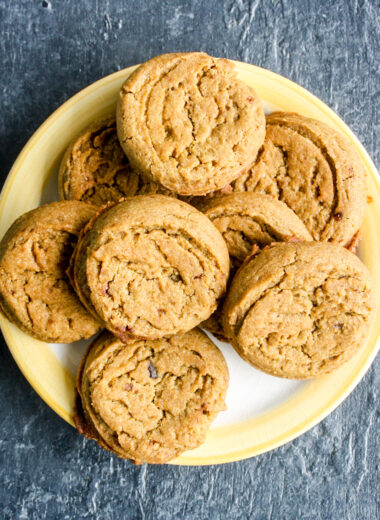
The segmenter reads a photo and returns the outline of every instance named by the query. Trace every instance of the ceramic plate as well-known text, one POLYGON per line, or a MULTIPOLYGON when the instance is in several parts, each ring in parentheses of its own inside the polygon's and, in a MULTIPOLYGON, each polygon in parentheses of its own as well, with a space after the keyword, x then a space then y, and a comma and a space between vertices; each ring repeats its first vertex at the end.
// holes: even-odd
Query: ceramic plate
MULTIPOLYGON (((227 410, 219 415, 202 446, 186 453, 174 461, 173 464, 198 465, 222 463, 244 459, 275 448, 298 436, 319 422, 341 403, 359 382, 376 355, 380 328, 380 310, 378 310, 372 332, 366 344, 352 360, 335 373, 310 382, 287 381, 261 373, 242 361, 230 345, 215 340, 227 359, 231 376, 227 399, 227 410)), ((12 169, 3 188, 0 200, 0 237, 19 215, 43 203, 58 199, 56 178, 59 163, 65 149, 73 137, 94 119, 102 117, 115 109, 117 94, 123 82, 135 67, 131 67, 108 76, 84 89, 55 111, 32 137, 21 152, 12 169)), ((296 84, 269 71, 247 64, 236 62, 239 77, 254 87, 263 101, 267 112, 276 110, 292 111, 321 120, 344 134, 358 151, 367 169, 368 191, 373 201, 368 205, 359 255, 372 273, 376 294, 380 297, 380 185, 377 172, 369 156, 350 130, 336 114, 317 98, 296 84)), ((15 360, 29 382, 47 404, 69 423, 73 424, 74 383, 76 368, 88 342, 65 345, 47 344, 28 337, 0 315, 0 323, 4 337, 15 360)))

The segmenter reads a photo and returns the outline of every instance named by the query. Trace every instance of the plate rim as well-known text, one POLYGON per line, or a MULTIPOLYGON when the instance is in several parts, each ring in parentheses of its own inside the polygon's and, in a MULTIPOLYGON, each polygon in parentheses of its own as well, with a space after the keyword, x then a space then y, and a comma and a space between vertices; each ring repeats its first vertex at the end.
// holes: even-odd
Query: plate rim
MULTIPOLYGON (((226 463, 246 459, 276 448, 290 441, 306 432, 324 419, 342 403, 360 382, 371 365, 379 350, 380 346, 379 336, 377 341, 367 357, 339 394, 332 397, 330 402, 300 424, 288 432, 279 434, 278 438, 259 445, 224 455, 205 457, 187 457, 187 452, 179 458, 169 463, 179 465, 206 465, 226 463)), ((4 206, 9 192, 25 157, 42 136, 48 131, 50 126, 69 108, 83 98, 109 83, 126 77, 139 66, 135 65, 120 70, 103 77, 80 90, 61 105, 42 123, 23 146, 7 176, 0 194, 0 220, 3 216, 4 206)), ((314 104, 318 110, 324 113, 349 135, 355 144, 377 189, 380 199, 380 179, 375 165, 368 153, 353 131, 332 109, 316 96, 303 87, 283 76, 262 67, 234 60, 229 60, 234 63, 237 69, 243 72, 253 72, 257 75, 276 84, 280 83, 314 104)), ((12 325, 1 315, 0 324, 6 344, 21 372, 35 391, 49 407, 68 423, 72 424, 72 417, 39 385, 38 381, 31 368, 24 363, 11 332, 12 325)), ((281 403, 278 407, 288 406, 294 396, 281 403)), ((258 415, 255 419, 260 420, 264 416, 272 411, 258 415)), ((214 429, 220 431, 230 426, 222 426, 214 429)))

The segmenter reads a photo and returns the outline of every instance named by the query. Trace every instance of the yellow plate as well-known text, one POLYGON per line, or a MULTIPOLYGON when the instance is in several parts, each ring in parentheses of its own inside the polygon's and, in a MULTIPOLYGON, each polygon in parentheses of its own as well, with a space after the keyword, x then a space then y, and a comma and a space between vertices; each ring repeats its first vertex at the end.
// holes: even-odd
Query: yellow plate
MULTIPOLYGON (((359 382, 376 355, 380 328, 380 312, 378 308, 373 330, 366 344, 354 359, 333 374, 307 383, 289 383, 284 393, 285 401, 277 391, 264 407, 248 408, 235 418, 232 409, 229 421, 220 427, 217 423, 210 431, 206 441, 201 447, 186 453, 176 460, 174 464, 197 465, 223 463, 247 458, 275 448, 298 436, 319 422, 341 403, 359 382)), ((19 215, 48 199, 49 184, 53 185, 58 165, 63 153, 73 136, 94 119, 105 115, 115 108, 116 96, 124 80, 135 68, 131 67, 104 78, 81 91, 55 111, 32 137, 21 152, 12 169, 3 188, 0 200, 0 237, 19 215)), ((374 200, 368 205, 359 255, 372 272, 376 294, 380 296, 380 263, 379 259, 380 241, 380 185, 377 172, 369 156, 351 131, 337 115, 317 98, 296 84, 272 72, 247 64, 236 62, 239 77, 254 87, 269 109, 292 111, 321 120, 343 133, 358 151, 366 167, 368 180, 368 192, 374 200)), ((74 391, 74 374, 83 346, 60 350, 29 337, 0 316, 0 325, 9 348, 20 369, 33 387, 52 409, 73 425, 72 410, 74 391)), ((244 371, 245 381, 262 376, 246 365, 232 358, 233 371, 244 371)), ((265 379, 264 385, 279 389, 283 383, 276 378, 265 379)), ((240 380, 235 375, 232 381, 231 395, 237 395, 240 380)), ((265 398, 261 384, 256 387, 257 400, 265 398)), ((240 402, 235 398, 232 408, 240 402)))

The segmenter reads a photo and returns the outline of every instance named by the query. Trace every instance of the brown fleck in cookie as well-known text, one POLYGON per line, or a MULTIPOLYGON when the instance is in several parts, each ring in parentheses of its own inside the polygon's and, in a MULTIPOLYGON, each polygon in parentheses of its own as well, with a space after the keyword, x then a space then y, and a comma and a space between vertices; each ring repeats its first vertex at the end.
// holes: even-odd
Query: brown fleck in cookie
POLYGON ((370 329, 375 302, 368 270, 355 255, 340 246, 326 243, 305 242, 301 243, 278 243, 268 247, 245 264, 237 273, 228 292, 223 310, 223 326, 240 356, 254 366, 275 376, 299 379, 309 378, 330 372, 340 366, 354 355, 363 345, 370 329))
POLYGON ((100 325, 82 305, 72 288, 65 273, 71 255, 81 229, 96 212, 96 207, 77 201, 61 201, 42 206, 19 217, 9 229, 0 243, 0 307, 5 316, 25 332, 38 339, 49 342, 68 343, 89 337, 100 330, 100 325))
POLYGON ((77 388, 80 397, 77 402, 75 420, 78 432, 96 440, 102 447, 115 453, 120 457, 130 459, 137 463, 165 463, 187 450, 194 449, 203 442, 210 425, 220 411, 225 410, 225 399, 229 377, 227 365, 221 352, 202 331, 195 329, 189 332, 173 336, 169 339, 143 340, 125 344, 108 332, 101 334, 93 343, 87 352, 78 371, 77 388))
POLYGON ((236 78, 233 64, 225 59, 216 59, 204 53, 179 53, 158 56, 141 65, 126 81, 121 90, 117 111, 117 125, 120 142, 132 165, 151 179, 179 195, 201 195, 223 187, 237 177, 243 170, 252 165, 264 140, 265 130, 265 118, 261 102, 253 89, 236 78))
POLYGON ((117 201, 124 197, 147 193, 165 192, 157 184, 146 180, 132 169, 119 143, 117 136, 115 117, 109 118, 97 121, 88 126, 69 146, 61 162, 58 179, 59 194, 61 199, 86 201, 96 205, 101 205, 111 201, 117 201))
POLYGON ((277 112, 267 116, 266 137, 263 147, 254 166, 233 183, 233 191, 251 191, 268 194, 285 202, 303 221, 314 240, 335 242, 346 247, 358 231, 363 221, 366 202, 365 173, 360 158, 345 137, 325 124, 315 120, 291 113, 277 112))
MULTIPOLYGON (((291 241, 297 239, 301 241, 312 241, 311 237, 305 226, 295 213, 282 202, 265 195, 248 192, 243 192, 221 196, 204 202, 200 209, 206 214, 223 236, 229 252, 231 264, 231 279, 246 257, 250 255, 252 251, 260 249, 274 242, 291 241)), ((218 308, 208 320, 201 325, 223 339, 223 330, 221 322, 221 311, 225 299, 221 299, 218 308)))
POLYGON ((362 237, 361 236, 361 231, 359 230, 353 237, 351 241, 346 246, 346 248, 350 251, 354 253, 356 252, 358 248, 362 237))
POLYGON ((161 195, 146 195, 130 198, 103 211, 87 227, 74 252, 72 275, 75 288, 83 303, 108 329, 125 342, 137 339, 154 339, 189 330, 211 315, 225 290, 229 272, 229 260, 227 248, 221 235, 206 216, 182 201, 161 195))

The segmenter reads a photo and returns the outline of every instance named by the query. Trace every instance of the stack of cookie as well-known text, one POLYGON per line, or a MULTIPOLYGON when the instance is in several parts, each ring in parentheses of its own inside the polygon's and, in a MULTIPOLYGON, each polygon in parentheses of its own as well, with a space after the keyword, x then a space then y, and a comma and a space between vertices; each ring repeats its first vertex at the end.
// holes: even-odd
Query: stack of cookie
POLYGON ((95 122, 74 139, 63 157, 59 173, 59 191, 62 201, 43 206, 20 217, 6 233, 0 247, 0 310, 26 332, 44 341, 71 342, 105 330, 89 347, 78 371, 75 421, 78 431, 120 456, 139 462, 163 463, 202 443, 213 419, 223 409, 228 383, 228 368, 220 351, 198 325, 231 343, 241 357, 257 368, 278 377, 309 378, 328 373, 356 354, 368 335, 375 304, 368 271, 355 255, 366 202, 364 171, 360 159, 345 138, 324 124, 295 114, 275 113, 266 117, 256 92, 237 78, 232 64, 224 59, 215 59, 203 53, 162 55, 144 63, 125 81, 120 93, 116 117, 95 122))

